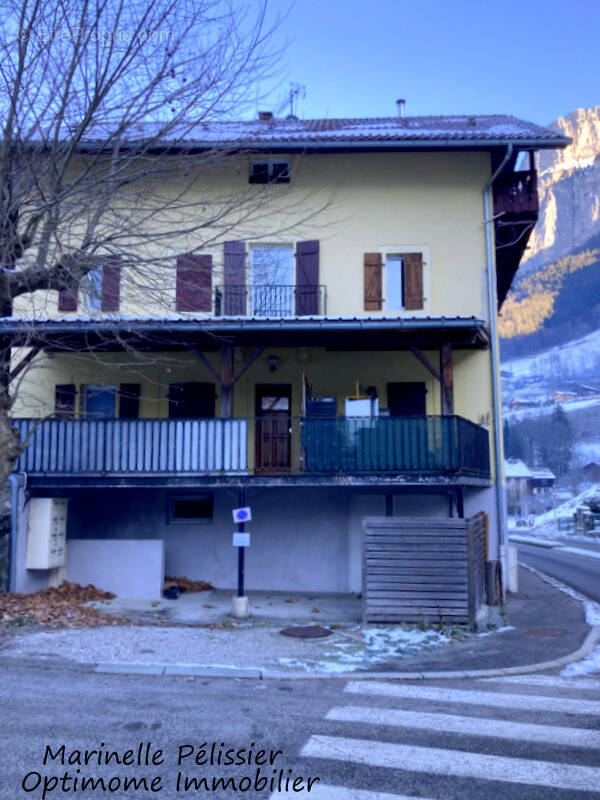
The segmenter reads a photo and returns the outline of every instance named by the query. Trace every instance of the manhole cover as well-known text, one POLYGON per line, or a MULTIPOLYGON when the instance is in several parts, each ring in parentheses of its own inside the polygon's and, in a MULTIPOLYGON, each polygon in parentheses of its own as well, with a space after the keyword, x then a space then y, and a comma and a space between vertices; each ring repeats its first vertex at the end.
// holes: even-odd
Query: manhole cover
POLYGON ((309 626, 295 626, 286 628, 281 630, 281 633, 285 635, 300 638, 321 638, 326 637, 332 634, 331 630, 318 626, 311 625, 309 626))
POLYGON ((536 628, 531 628, 527 630, 527 635, 531 636, 548 637, 558 637, 564 635, 565 629, 560 628, 542 627, 536 628))

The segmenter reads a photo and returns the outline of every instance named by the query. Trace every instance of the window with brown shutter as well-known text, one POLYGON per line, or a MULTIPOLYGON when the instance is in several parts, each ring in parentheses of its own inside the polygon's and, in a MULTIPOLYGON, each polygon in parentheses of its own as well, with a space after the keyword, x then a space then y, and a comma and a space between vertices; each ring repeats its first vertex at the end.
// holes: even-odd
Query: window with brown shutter
POLYGON ((382 257, 380 253, 364 253, 364 310, 381 310, 382 306, 382 257))
POLYGON ((319 311, 319 240, 310 240, 296 243, 296 312, 297 316, 310 315, 317 315, 319 311))
POLYGON ((75 408, 76 388, 74 384, 57 384, 55 387, 55 415, 64 419, 72 419, 75 414, 75 408))
POLYGON ((119 256, 109 256, 102 259, 101 267, 102 273, 101 302, 101 311, 114 312, 119 311, 120 303, 120 292, 121 270, 120 260, 119 256))
POLYGON ((407 310, 417 310, 424 308, 423 287, 423 257, 421 252, 414 252, 412 253, 403 253, 403 285, 404 307, 407 310))
POLYGON ((176 311, 212 311, 212 256, 205 254, 186 254, 177 257, 176 274, 176 311))
POLYGON ((224 315, 243 316, 247 313, 246 251, 246 241, 226 241, 224 245, 224 315))

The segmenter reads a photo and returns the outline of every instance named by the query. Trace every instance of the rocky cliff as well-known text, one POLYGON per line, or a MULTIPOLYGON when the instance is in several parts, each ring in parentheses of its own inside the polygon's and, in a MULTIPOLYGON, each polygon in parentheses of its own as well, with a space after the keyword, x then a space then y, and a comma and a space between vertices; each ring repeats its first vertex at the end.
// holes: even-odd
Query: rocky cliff
POLYGON ((565 117, 557 119, 550 127, 570 137, 573 143, 563 150, 545 151, 539 155, 538 172, 540 204, 540 218, 532 236, 519 274, 525 274, 566 255, 576 252, 591 238, 600 233, 600 105, 589 109, 577 109, 565 117))

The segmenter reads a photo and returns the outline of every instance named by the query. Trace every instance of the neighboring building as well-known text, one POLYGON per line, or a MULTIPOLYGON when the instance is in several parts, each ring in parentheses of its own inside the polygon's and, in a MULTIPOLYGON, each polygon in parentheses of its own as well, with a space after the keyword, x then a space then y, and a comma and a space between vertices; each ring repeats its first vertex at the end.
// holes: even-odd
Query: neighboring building
POLYGON ((556 476, 548 467, 531 467, 531 478, 529 484, 532 494, 550 494, 550 493, 556 482, 556 476))
MULTIPOLYGON (((220 126, 219 141, 248 154, 245 170, 221 167, 222 184, 285 183, 286 193, 309 211, 333 191, 337 199, 291 236, 246 235, 242 223, 222 244, 190 257, 194 243, 183 241, 172 272, 165 273, 164 303, 144 302, 117 262, 106 263, 96 277, 96 301, 64 292, 44 299, 48 313, 33 320, 45 343, 14 416, 23 433, 31 429, 31 417, 55 416, 40 423, 16 469, 25 472, 31 496, 69 498, 67 536, 77 541, 77 563, 67 564, 67 578, 127 571, 132 586, 146 563, 145 546, 160 561, 155 545, 163 540, 167 572, 231 588, 237 579, 231 509, 243 501, 252 506, 252 544, 245 559, 247 588, 344 592, 361 590, 361 519, 366 515, 443 517, 487 512, 490 519, 488 558, 498 559, 498 537, 491 429, 474 421, 493 418, 489 323, 482 190, 506 155, 510 156, 492 189, 498 304, 507 294, 538 212, 535 170, 514 171, 518 157, 568 143, 554 132, 507 116, 454 116, 363 120, 268 120, 220 126), (146 363, 132 362, 130 350, 143 351, 146 363), (135 540, 130 551, 119 549, 123 541, 135 540)), ((30 309, 24 302, 0 328, 18 344, 32 344, 30 309)), ((48 584, 47 572, 19 570, 20 590, 48 584)), ((205 128, 191 133, 196 148, 211 147, 215 140, 205 128)), ((521 479, 507 469, 508 482, 521 479)))
POLYGON ((596 483, 600 483, 600 465, 596 462, 590 462, 583 467, 582 468, 582 473, 585 480, 591 482, 596 483))

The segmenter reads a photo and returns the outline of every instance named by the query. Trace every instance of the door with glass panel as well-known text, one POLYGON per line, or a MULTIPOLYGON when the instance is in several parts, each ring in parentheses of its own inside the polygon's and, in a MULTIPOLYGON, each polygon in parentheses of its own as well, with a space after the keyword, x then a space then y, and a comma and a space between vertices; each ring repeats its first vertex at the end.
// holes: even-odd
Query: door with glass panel
POLYGON ((255 468, 257 472, 280 473, 289 471, 291 464, 291 384, 258 384, 256 388, 256 429, 255 433, 256 447, 256 457, 255 468))

